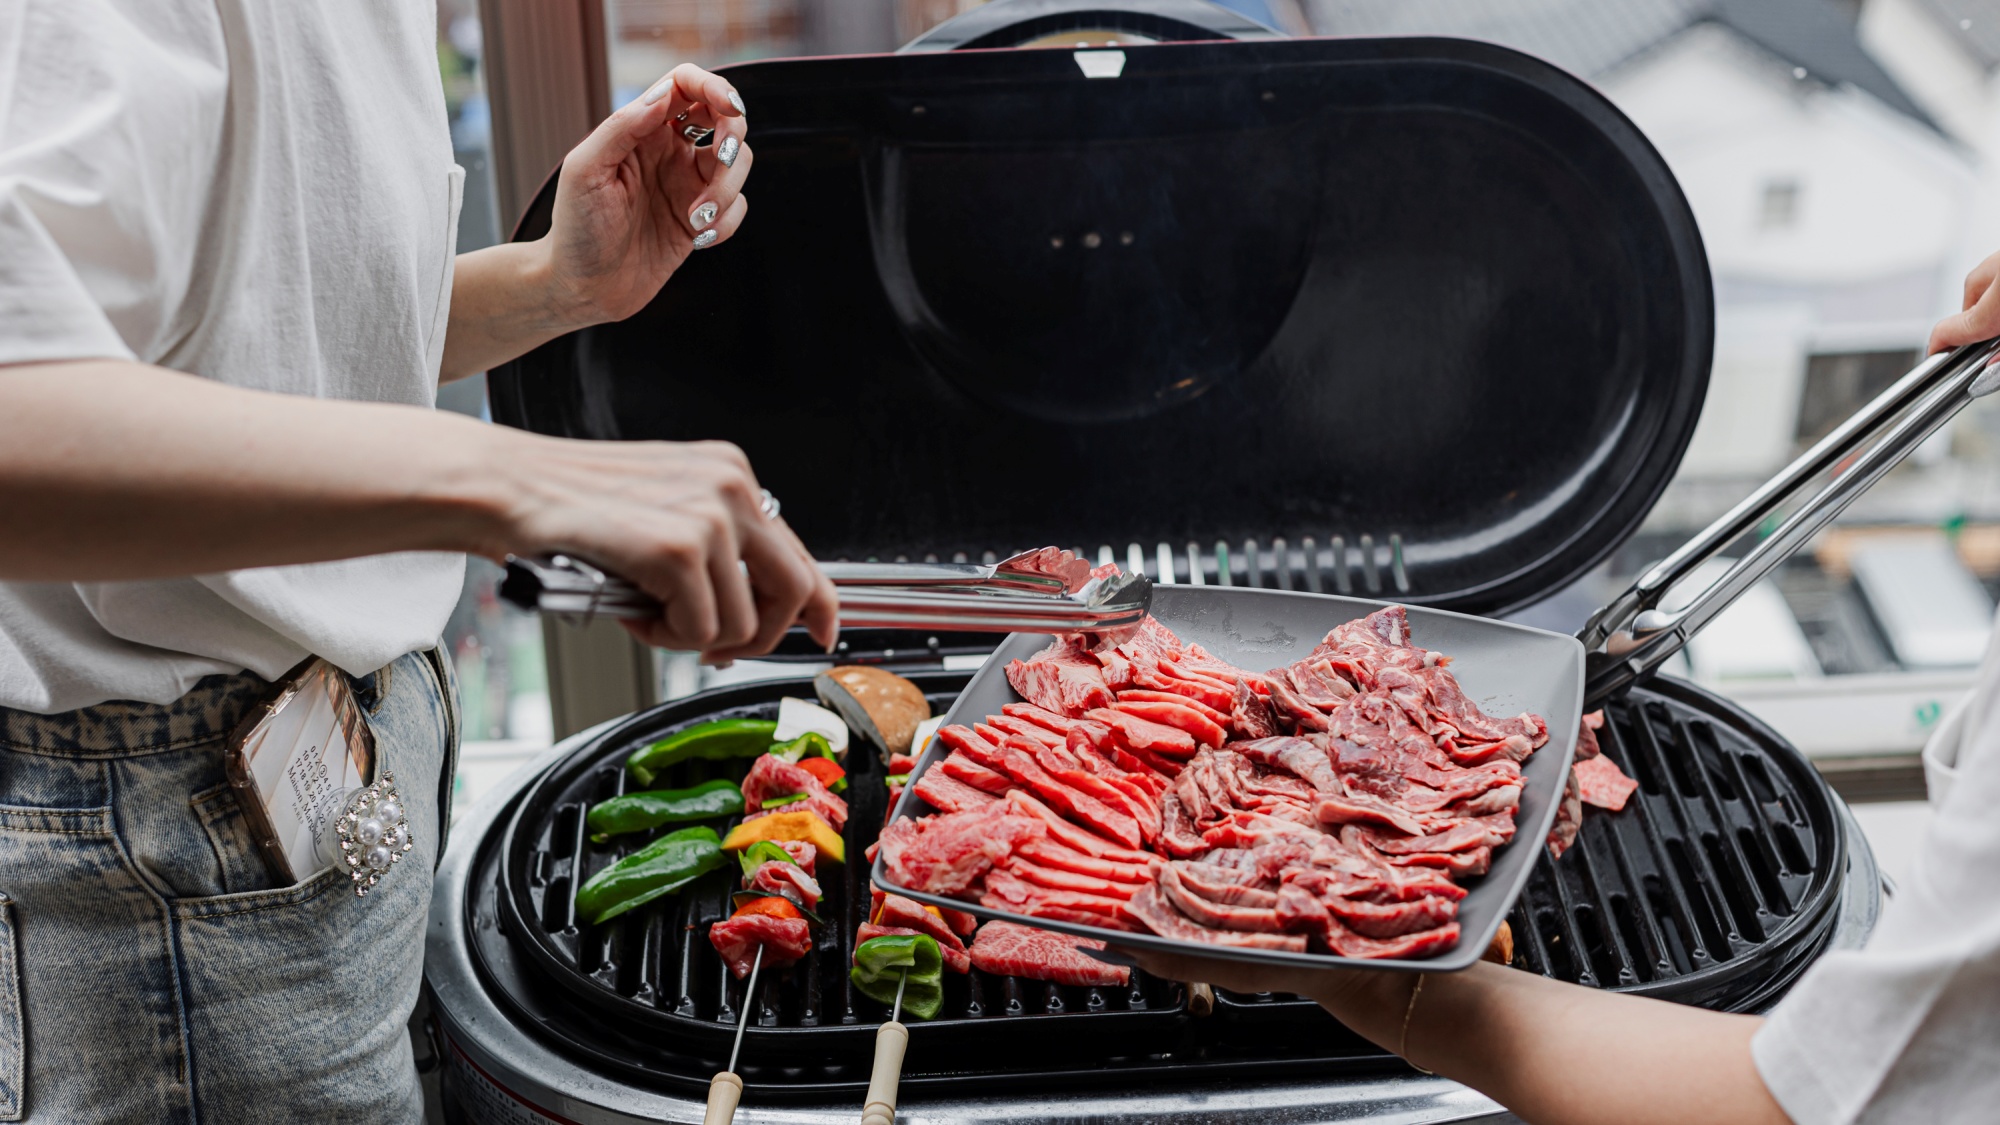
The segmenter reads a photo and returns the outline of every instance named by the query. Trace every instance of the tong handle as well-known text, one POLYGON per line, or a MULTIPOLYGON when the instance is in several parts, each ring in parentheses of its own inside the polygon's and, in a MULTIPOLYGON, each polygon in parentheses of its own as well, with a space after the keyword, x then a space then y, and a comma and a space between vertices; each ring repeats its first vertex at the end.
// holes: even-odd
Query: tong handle
POLYGON ((889 1021, 881 1025, 878 1032, 873 1065, 862 1121, 862 1125, 894 1125, 900 1078, 908 1040, 908 1029, 898 1021, 889 1021))
POLYGON ((1588 654, 1584 705, 1589 708, 1653 671, 1738 597, 1788 557, 1974 399, 2000 387, 2000 371, 1988 370, 2000 355, 2000 340, 1989 340, 1930 357, 1666 559, 1649 568, 1630 588, 1595 614, 1578 635, 1588 654), (1756 528, 1830 469, 1835 474, 1741 559, 1682 608, 1669 614, 1658 607, 1669 590, 1734 541, 1756 528))
POLYGON ((716 1074, 710 1084, 703 1125, 731 1125, 743 1091, 743 1082, 734 1072, 724 1071, 716 1074))

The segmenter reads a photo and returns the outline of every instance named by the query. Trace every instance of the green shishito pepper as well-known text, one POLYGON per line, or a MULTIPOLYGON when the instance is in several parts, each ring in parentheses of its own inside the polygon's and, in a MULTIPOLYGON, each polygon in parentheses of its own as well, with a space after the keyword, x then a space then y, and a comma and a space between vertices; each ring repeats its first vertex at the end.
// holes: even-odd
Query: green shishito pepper
POLYGON ((862 943, 856 948, 849 978, 858 991, 886 1005, 893 1005, 899 985, 903 987, 902 1012, 924 1019, 934 1018, 941 1008, 943 999, 941 950, 933 936, 919 935, 884 935, 862 943))
POLYGON ((587 813, 587 826, 594 840, 601 843, 610 836, 647 830, 667 824, 714 818, 741 813, 744 807, 740 787, 725 779, 714 779, 686 789, 672 790, 650 790, 626 794, 597 804, 587 813))
POLYGON ((658 776, 671 766, 692 759, 720 760, 758 757, 771 746, 777 723, 768 720, 724 719, 700 724, 675 733, 638 750, 628 758, 627 768, 640 787, 650 787, 658 776))
POLYGON ((726 865, 730 857, 721 850, 718 834, 710 827, 698 826, 675 831, 613 864, 588 880, 575 894, 578 913, 592 924, 601 923, 672 892, 705 874, 726 865))

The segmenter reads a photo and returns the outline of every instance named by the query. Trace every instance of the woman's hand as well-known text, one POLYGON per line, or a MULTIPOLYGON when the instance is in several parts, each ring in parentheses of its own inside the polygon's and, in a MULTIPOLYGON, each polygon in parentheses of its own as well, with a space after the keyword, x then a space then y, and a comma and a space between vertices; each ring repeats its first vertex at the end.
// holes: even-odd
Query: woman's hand
POLYGON ((631 316, 647 305, 691 252, 724 242, 740 227, 749 207, 741 189, 754 157, 744 138, 748 126, 739 95, 722 77, 683 64, 633 102, 613 113, 565 158, 558 179, 551 231, 534 242, 505 243, 457 256, 440 379, 447 382, 499 366, 566 332, 631 316), (698 148, 686 136, 689 129, 714 129, 710 145, 698 148))
POLYGON ((621 320, 643 309, 691 252, 725 242, 741 225, 749 205, 741 190, 754 158, 746 141, 747 122, 740 97, 725 79, 690 64, 682 64, 631 103, 614 112, 565 158, 558 180, 551 231, 546 238, 550 286, 580 324, 621 320), (715 130, 709 146, 697 148, 685 135, 688 130, 715 130))
POLYGON ((625 623, 642 643, 701 654, 718 663, 769 651, 794 622, 803 622, 816 641, 831 650, 838 628, 836 594, 801 542, 781 520, 768 517, 761 508, 761 490, 741 449, 726 442, 590 442, 544 438, 496 429, 496 435, 511 445, 504 459, 518 471, 506 471, 514 498, 499 541, 482 547, 484 555, 569 552, 618 573, 661 601, 666 610, 661 620, 625 623))
POLYGON ((1994 285, 1995 278, 2000 275, 2000 253, 1995 253, 1984 260, 1967 275, 1964 285, 1962 311, 1942 319, 1934 328, 1927 345, 1927 355, 1954 347, 2000 336, 2000 288, 1994 285))

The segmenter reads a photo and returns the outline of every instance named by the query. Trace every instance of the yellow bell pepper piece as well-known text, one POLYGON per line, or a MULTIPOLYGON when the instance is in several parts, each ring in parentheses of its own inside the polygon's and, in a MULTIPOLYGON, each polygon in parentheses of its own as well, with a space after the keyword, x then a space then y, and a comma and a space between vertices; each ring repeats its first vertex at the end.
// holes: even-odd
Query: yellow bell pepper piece
POLYGON ((803 810, 794 812, 782 812, 740 823, 732 829, 721 845, 724 851, 741 851, 760 841, 797 841, 812 843, 820 854, 838 862, 844 862, 844 841, 821 817, 810 811, 803 810))

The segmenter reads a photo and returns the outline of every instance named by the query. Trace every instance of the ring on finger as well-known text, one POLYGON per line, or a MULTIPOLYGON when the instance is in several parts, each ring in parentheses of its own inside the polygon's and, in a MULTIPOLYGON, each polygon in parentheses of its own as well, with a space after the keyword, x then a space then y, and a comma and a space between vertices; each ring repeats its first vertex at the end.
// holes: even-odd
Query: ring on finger
POLYGON ((761 490, 759 505, 760 510, 767 520, 778 520, 781 510, 781 503, 768 488, 761 490))
POLYGON ((713 129, 690 123, 683 127, 682 134, 685 139, 692 144, 699 144, 710 136, 714 131, 713 129))

